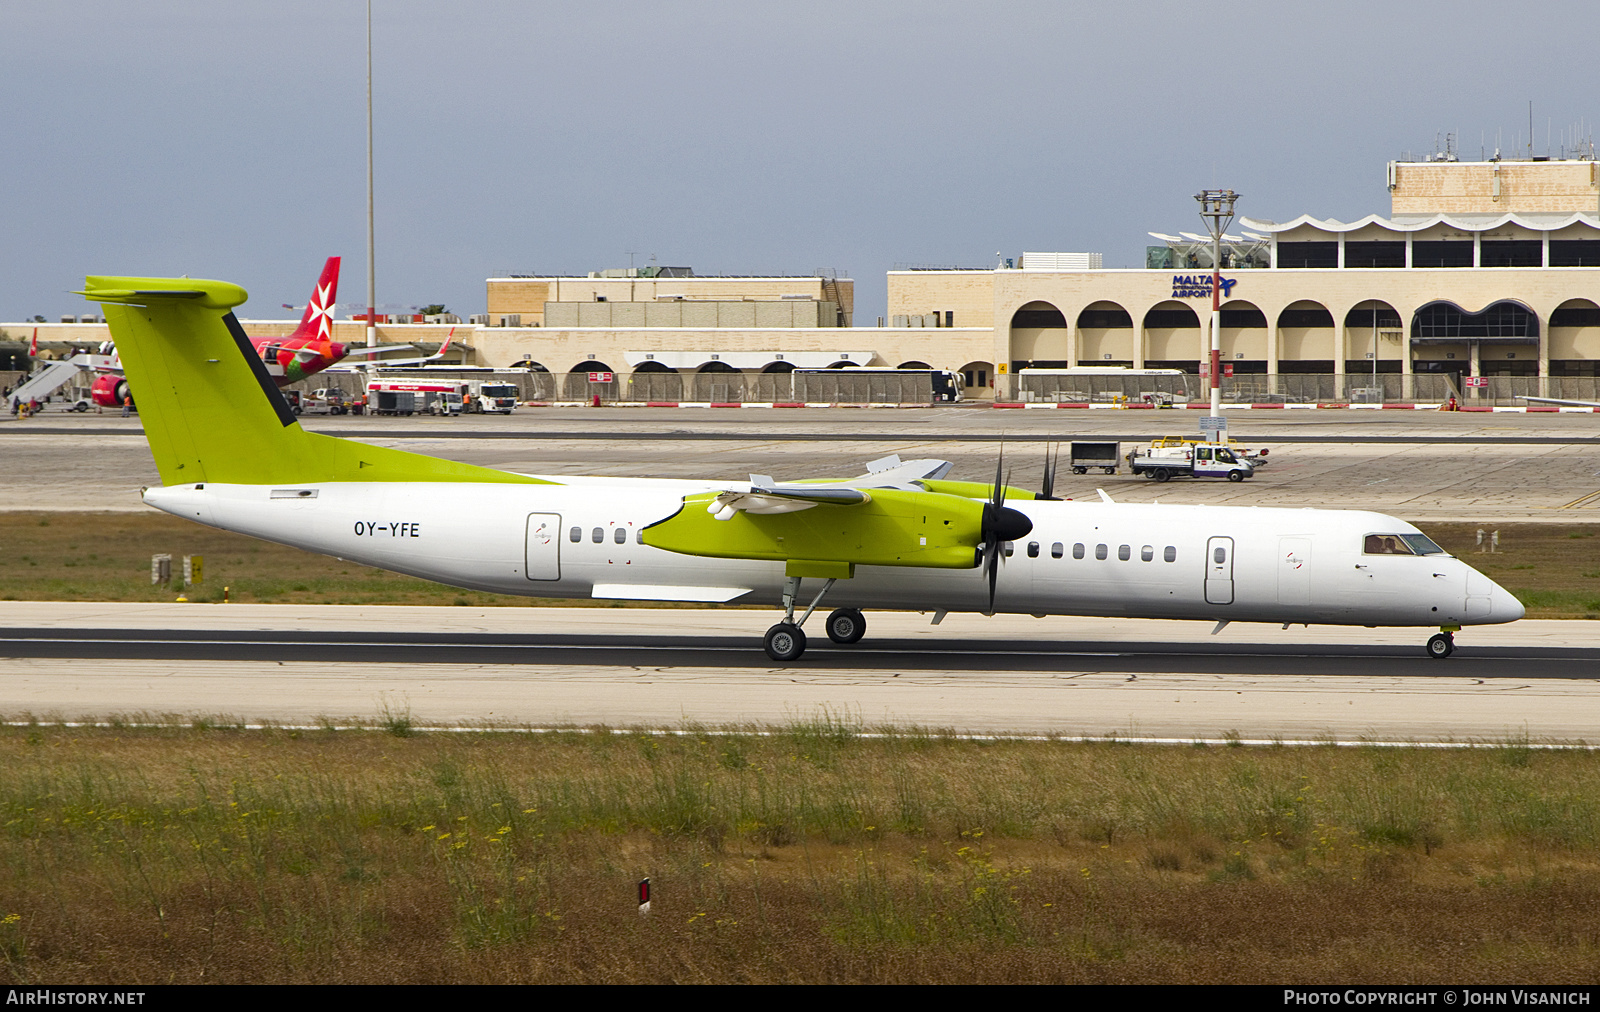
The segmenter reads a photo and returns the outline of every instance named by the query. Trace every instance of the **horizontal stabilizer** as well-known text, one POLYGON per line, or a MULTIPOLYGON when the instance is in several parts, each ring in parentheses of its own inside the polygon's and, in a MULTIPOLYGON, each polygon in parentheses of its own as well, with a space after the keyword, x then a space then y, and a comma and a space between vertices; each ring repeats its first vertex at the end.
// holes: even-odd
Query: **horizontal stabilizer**
POLYGON ((91 276, 86 278, 86 289, 74 293, 94 302, 130 305, 143 305, 171 301, 189 302, 209 309, 228 310, 247 301, 248 295, 241 286, 219 281, 206 281, 197 283, 195 279, 184 278, 174 279, 91 276))

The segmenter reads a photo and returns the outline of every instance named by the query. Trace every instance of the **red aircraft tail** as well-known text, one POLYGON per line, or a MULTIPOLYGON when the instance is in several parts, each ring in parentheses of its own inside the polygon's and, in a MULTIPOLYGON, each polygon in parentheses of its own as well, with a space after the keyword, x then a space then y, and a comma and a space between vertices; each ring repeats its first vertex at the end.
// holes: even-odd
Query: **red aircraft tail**
POLYGON ((331 340, 341 258, 334 256, 327 259, 299 326, 290 338, 305 338, 325 342, 331 340))

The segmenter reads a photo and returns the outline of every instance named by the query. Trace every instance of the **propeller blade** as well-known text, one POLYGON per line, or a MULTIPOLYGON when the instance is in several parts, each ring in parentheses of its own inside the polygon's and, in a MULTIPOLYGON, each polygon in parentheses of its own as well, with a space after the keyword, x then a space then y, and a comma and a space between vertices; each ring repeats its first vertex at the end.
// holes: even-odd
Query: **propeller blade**
POLYGON ((1004 446, 1002 438, 997 459, 995 478, 991 494, 991 502, 997 505, 1003 504, 1003 486, 1004 446))
POLYGON ((1040 498, 1046 500, 1054 500, 1053 491, 1056 469, 1059 453, 1059 444, 1046 443, 1046 459, 1040 498))
POLYGON ((1000 543, 997 537, 991 537, 986 544, 986 563, 988 587, 988 606, 986 614, 993 616, 996 596, 1000 549, 1000 543))

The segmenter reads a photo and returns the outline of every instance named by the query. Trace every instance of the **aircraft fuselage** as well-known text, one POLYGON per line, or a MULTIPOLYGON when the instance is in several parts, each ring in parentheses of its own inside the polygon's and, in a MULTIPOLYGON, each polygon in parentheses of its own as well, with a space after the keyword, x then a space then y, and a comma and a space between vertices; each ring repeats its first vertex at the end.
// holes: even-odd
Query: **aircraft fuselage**
MULTIPOLYGON (((1515 621, 1524 608, 1512 595, 1452 555, 1368 554, 1369 537, 1418 533, 1413 525, 1379 513, 1360 511, 1013 500, 1007 504, 1030 517, 1034 531, 1011 545, 998 576, 995 611, 1014 613, 1388 626, 1458 626, 1515 621)), ((718 483, 560 476, 561 485, 330 482, 286 488, 215 483, 147 489, 145 503, 203 524, 456 586, 497 593, 544 597, 714 601, 779 605, 785 582, 784 563, 683 555, 642 544, 640 531, 679 512, 685 495, 726 488, 718 483)), ((988 594, 982 571, 862 565, 828 592, 828 608, 986 611, 988 594)))

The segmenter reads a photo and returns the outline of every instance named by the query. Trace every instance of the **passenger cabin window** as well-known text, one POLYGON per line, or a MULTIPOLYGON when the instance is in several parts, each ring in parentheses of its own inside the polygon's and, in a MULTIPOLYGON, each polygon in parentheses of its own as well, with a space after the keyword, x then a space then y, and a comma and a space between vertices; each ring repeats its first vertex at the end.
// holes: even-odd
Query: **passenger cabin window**
POLYGON ((1120 561, 1129 561, 1131 556, 1131 550, 1129 545, 1120 545, 1118 551, 1118 557, 1120 561))
POLYGON ((1393 555, 1422 556, 1447 553, 1423 534, 1369 534, 1364 537, 1364 554, 1373 555, 1393 555))
POLYGON ((1007 559, 1014 555, 1015 547, 1015 542, 1007 541, 1004 545, 1004 555, 1007 559))
POLYGON ((1153 561, 1153 556, 1154 552, 1152 546, 1147 545, 1142 547, 1141 552, 1141 560, 1145 562, 1149 562, 1153 561))
POLYGON ((1061 559, 1064 554, 1064 547, 1063 543, 1052 543, 1051 552, 1051 557, 1054 559, 1061 559))
POLYGON ((604 542, 604 528, 595 527, 592 532, 592 541, 597 544, 604 542))
POLYGON ((1095 556, 1097 560, 1106 560, 1108 555, 1108 549, 1106 544, 1097 544, 1095 552, 1095 556))
POLYGON ((1174 546, 1166 546, 1163 553, 1164 562, 1170 563, 1175 562, 1176 556, 1176 550, 1174 546))
POLYGON ((1083 543, 1075 543, 1073 547, 1072 553, 1073 559, 1080 560, 1085 557, 1085 547, 1083 543))
POLYGON ((613 539, 616 544, 625 544, 627 540, 627 532, 625 528, 617 527, 613 533, 613 539))
POLYGON ((1027 554, 1029 558, 1038 558, 1040 553, 1040 544, 1037 542, 1029 542, 1027 549, 1027 554))
POLYGON ((570 540, 575 543, 580 542, 582 538, 582 533, 581 528, 576 526, 571 528, 570 533, 570 540))

